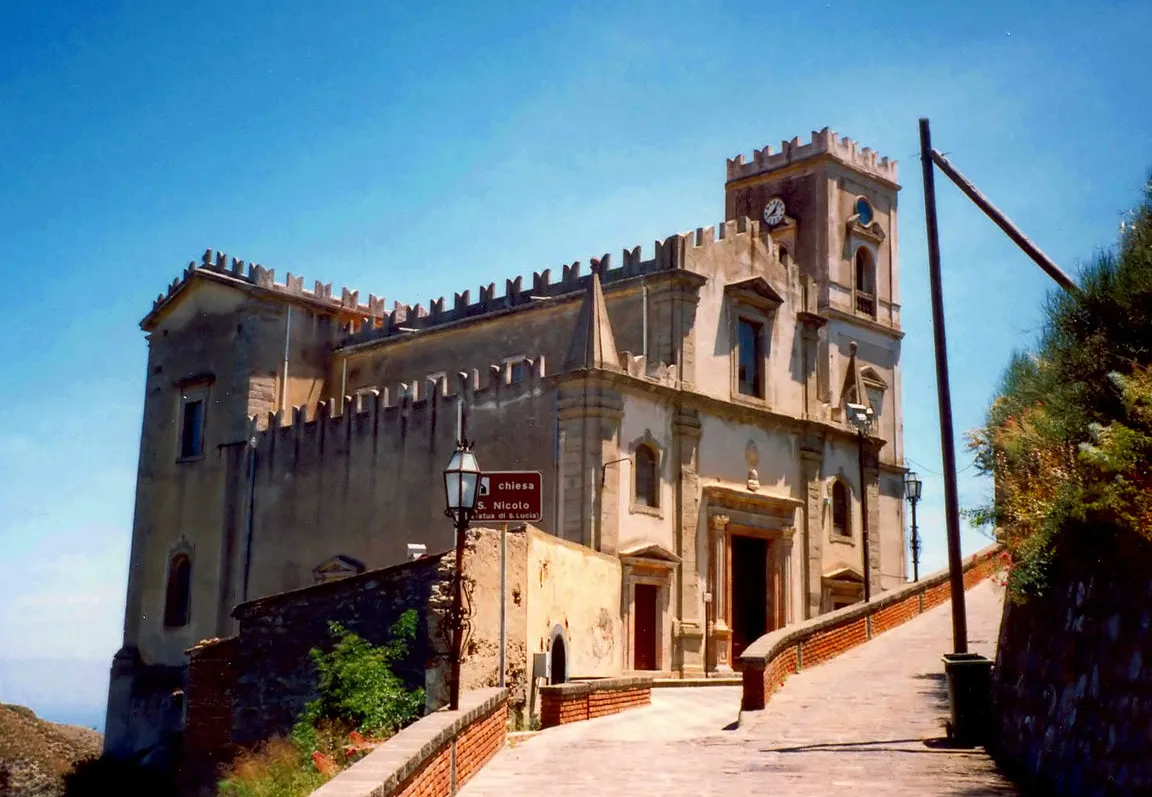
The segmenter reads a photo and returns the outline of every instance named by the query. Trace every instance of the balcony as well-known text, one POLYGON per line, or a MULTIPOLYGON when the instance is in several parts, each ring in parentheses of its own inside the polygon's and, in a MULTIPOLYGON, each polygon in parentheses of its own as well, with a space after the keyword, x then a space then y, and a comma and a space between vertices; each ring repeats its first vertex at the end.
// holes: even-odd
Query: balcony
POLYGON ((855 293, 855 304, 856 312, 872 318, 876 318, 876 300, 874 295, 858 292, 855 293))

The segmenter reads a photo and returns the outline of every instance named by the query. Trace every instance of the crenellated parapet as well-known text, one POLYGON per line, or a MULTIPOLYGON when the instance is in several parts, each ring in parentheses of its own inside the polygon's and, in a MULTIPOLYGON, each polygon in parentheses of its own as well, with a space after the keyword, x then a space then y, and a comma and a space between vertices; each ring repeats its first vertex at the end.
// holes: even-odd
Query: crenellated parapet
POLYGON ((385 298, 370 294, 366 303, 360 301, 360 292, 342 286, 338 294, 334 294, 332 284, 315 280, 311 291, 305 288, 303 277, 288 272, 283 283, 275 282, 275 270, 256 263, 249 263, 221 252, 209 249, 204 252, 199 263, 191 260, 181 277, 174 279, 169 285, 166 292, 157 296, 153 303, 152 313, 159 311, 179 290, 199 273, 205 273, 221 276, 291 297, 295 297, 326 306, 334 310, 349 312, 367 318, 379 318, 385 315, 385 298))
POLYGON ((348 346, 414 333, 453 323, 584 294, 594 272, 599 274, 604 287, 640 276, 691 269, 696 255, 706 248, 718 246, 731 247, 749 235, 758 236, 758 220, 743 217, 655 241, 650 256, 646 258, 641 246, 623 250, 620 265, 614 266, 610 254, 590 259, 590 269, 585 273, 581 261, 563 265, 558 272, 548 269, 533 274, 530 289, 523 278, 506 279, 504 294, 497 295, 495 282, 479 286, 479 301, 473 302, 469 290, 457 294, 450 308, 443 297, 430 301, 433 312, 424 311, 420 304, 414 306, 397 303, 389 314, 378 318, 365 317, 361 321, 349 324, 341 345, 348 346))
POLYGON ((622 369, 631 377, 643 379, 670 387, 678 387, 678 370, 676 366, 660 362, 650 362, 645 355, 635 355, 625 350, 620 357, 622 369))
POLYGON ((854 140, 841 137, 827 127, 819 131, 812 131, 810 143, 801 143, 799 137, 781 143, 780 151, 774 152, 770 145, 754 151, 751 160, 746 160, 743 153, 727 161, 727 180, 730 182, 775 170, 799 161, 827 154, 861 171, 893 183, 897 182, 897 162, 886 157, 880 157, 877 152, 868 147, 862 147, 854 140))
POLYGON ((457 403, 462 400, 466 407, 489 407, 515 403, 540 394, 544 387, 546 373, 544 356, 526 360, 523 379, 515 383, 509 382, 503 364, 460 372, 451 378, 400 383, 345 396, 341 402, 331 399, 249 419, 250 438, 255 440, 258 454, 271 456, 276 463, 288 464, 303 460, 313 461, 328 455, 337 456, 355 441, 374 438, 374 445, 384 450, 401 446, 406 433, 413 428, 427 428, 437 423, 455 425, 457 403))

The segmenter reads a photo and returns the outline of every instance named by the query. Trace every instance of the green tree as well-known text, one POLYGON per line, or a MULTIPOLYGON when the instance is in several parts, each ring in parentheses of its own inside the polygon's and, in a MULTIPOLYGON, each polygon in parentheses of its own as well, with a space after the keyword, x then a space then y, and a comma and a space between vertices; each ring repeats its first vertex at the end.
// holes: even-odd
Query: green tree
POLYGON ((318 697, 307 704, 293 731, 293 739, 304 751, 318 750, 319 735, 327 727, 345 727, 370 737, 383 738, 391 735, 421 715, 424 707, 424 689, 408 689, 392 667, 408 654, 410 643, 416 637, 418 614, 411 609, 404 612, 390 629, 390 641, 376 647, 334 621, 329 627, 334 643, 331 652, 313 649, 310 654, 318 675, 318 697))
POLYGON ((1115 252, 1102 253, 1081 272, 1078 293, 1054 292, 1046 305, 1046 323, 1035 351, 1013 355, 983 426, 969 434, 969 447, 975 454, 978 471, 994 477, 995 493, 992 502, 967 513, 977 522, 993 526, 1014 562, 1008 583, 1017 597, 1043 592, 1058 540, 1071 532, 1136 533, 1152 540, 1152 481, 1147 474, 1152 457, 1152 275, 1152 177, 1145 186, 1143 203, 1126 217, 1115 252))

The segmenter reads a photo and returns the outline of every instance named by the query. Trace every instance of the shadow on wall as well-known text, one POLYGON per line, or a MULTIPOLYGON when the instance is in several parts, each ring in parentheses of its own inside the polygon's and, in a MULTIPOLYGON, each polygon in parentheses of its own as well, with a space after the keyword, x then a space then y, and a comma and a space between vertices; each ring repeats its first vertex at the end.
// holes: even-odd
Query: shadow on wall
POLYGON ((65 797, 105 797, 110 794, 119 797, 177 797, 178 793, 174 776, 129 760, 103 756, 77 765, 76 770, 64 777, 65 797))

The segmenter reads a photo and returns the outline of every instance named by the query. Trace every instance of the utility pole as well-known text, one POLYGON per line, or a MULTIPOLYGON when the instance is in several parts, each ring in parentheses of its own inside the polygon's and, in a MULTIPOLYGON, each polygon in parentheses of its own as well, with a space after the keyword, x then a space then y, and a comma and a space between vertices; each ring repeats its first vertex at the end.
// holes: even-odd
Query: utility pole
POLYGON ((950 580, 954 653, 967 653, 968 646, 965 595, 964 591, 953 427, 942 289, 940 254, 930 127, 928 118, 920 118, 919 123, 928 247, 933 329, 945 495, 945 513, 950 580))

